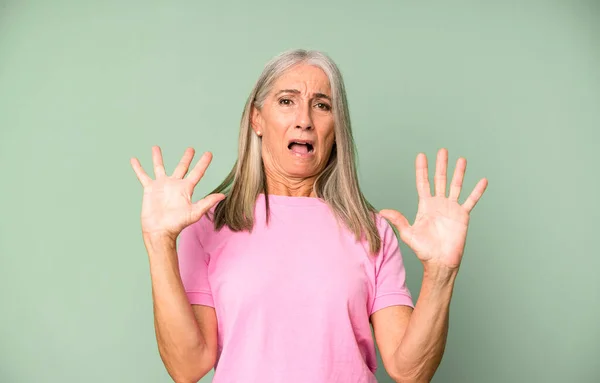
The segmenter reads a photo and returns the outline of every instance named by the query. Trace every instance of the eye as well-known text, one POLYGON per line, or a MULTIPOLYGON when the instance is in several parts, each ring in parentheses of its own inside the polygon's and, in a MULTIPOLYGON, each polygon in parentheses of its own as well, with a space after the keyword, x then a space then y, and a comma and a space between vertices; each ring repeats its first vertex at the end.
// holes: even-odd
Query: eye
POLYGON ((292 103, 291 99, 283 98, 279 100, 279 104, 282 105, 291 105, 292 103))
POLYGON ((320 109, 327 111, 329 111, 331 110, 331 106, 327 105, 329 104, 323 103, 317 103, 317 107, 320 109))

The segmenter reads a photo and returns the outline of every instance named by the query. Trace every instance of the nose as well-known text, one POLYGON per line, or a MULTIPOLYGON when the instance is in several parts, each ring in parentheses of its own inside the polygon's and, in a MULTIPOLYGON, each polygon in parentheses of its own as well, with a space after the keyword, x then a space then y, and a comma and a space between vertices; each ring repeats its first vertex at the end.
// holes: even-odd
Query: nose
POLYGON ((311 114, 310 103, 306 103, 308 104, 298 109, 296 124, 296 128, 303 130, 310 130, 313 128, 313 124, 311 114))

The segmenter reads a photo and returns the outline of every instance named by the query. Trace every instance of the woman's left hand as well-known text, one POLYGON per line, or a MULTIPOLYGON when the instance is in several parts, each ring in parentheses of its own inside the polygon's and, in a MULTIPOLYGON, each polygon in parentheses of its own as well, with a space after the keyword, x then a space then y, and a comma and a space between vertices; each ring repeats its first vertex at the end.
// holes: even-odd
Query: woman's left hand
POLYGON ((428 173, 427 157, 422 153, 418 154, 416 160, 416 180, 419 199, 418 210, 413 225, 409 225, 408 220, 398 211, 387 209, 381 210, 380 214, 391 222, 398 230, 401 238, 415 253, 425 267, 442 267, 450 269, 459 269, 465 245, 470 213, 483 194, 487 186, 487 178, 481 179, 463 204, 459 204, 458 200, 461 189, 466 167, 466 159, 462 158, 458 159, 450 187, 449 197, 446 197, 447 171, 448 153, 446 149, 439 149, 437 156, 436 169, 434 178, 435 188, 435 196, 431 195, 428 173))

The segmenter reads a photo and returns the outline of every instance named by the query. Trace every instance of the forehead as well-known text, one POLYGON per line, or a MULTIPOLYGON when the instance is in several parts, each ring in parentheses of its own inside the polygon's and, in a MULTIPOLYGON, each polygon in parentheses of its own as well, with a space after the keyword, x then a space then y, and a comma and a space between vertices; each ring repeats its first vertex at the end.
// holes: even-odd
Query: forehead
POLYGON ((304 64, 298 64, 283 73, 276 81, 273 87, 275 92, 276 92, 282 89, 296 89, 303 93, 324 93, 329 95, 331 90, 329 80, 324 71, 320 68, 312 65, 304 64))

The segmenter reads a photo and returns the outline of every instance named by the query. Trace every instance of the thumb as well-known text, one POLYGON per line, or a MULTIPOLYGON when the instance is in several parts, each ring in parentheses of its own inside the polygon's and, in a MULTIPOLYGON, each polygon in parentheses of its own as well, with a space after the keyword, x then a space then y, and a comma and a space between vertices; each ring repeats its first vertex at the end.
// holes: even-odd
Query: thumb
POLYGON ((379 212, 381 216, 389 220, 398 230, 402 236, 406 235, 410 227, 408 220, 399 212, 395 210, 388 209, 384 209, 379 212))
POLYGON ((223 200, 226 196, 221 193, 214 193, 216 194, 211 194, 193 204, 192 209, 192 214, 195 221, 199 220, 204 214, 219 202, 223 200))

